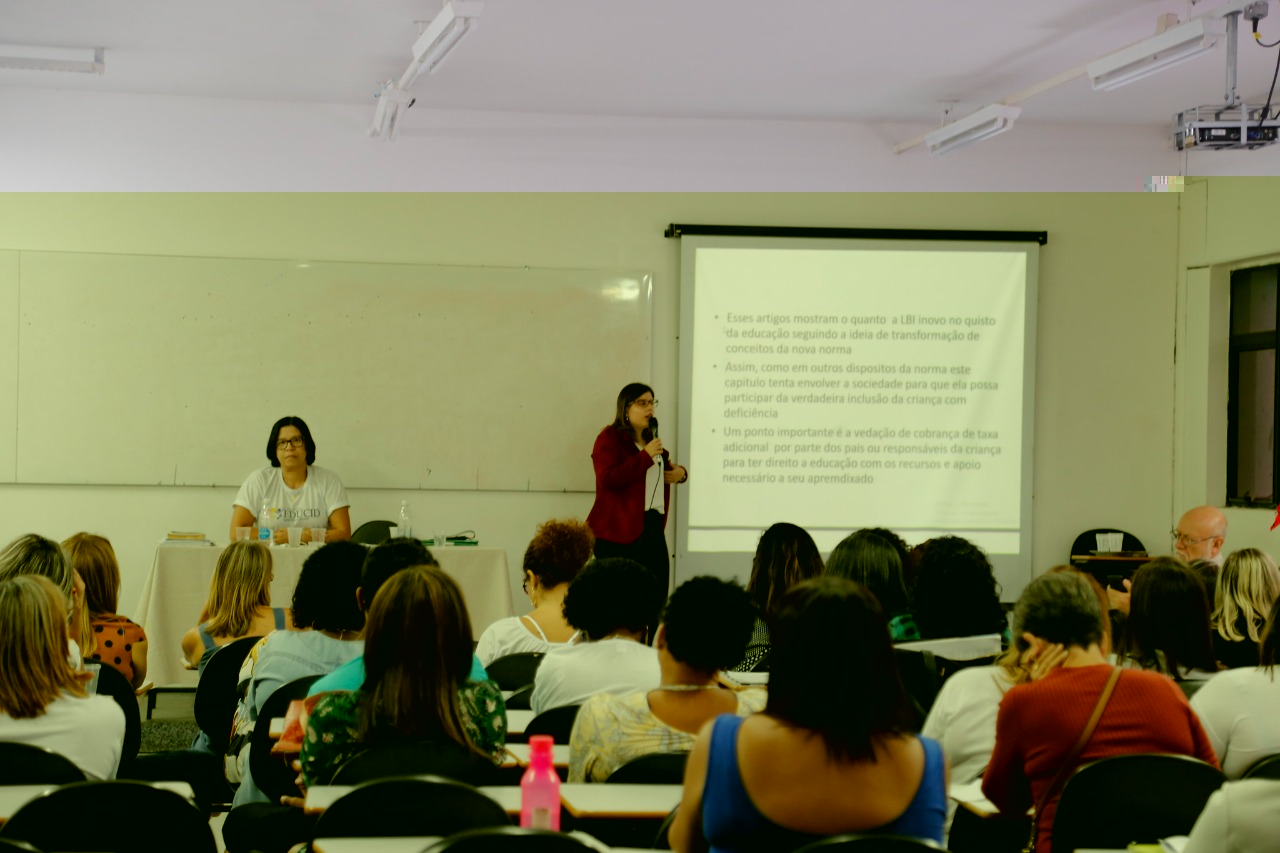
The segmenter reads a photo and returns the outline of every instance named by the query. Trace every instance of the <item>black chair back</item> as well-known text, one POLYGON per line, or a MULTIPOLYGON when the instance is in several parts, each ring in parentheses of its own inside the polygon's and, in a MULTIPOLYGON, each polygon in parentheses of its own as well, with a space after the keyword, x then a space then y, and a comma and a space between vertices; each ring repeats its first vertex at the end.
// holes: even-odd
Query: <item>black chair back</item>
POLYGON ((519 690, 534 683, 536 672, 544 657, 544 653, 516 653, 497 658, 484 668, 490 679, 497 683, 500 689, 506 691, 519 690))
POLYGON ((0 838, 0 853, 42 853, 37 848, 25 842, 16 840, 7 840, 0 838))
POLYGON ((934 655, 934 666, 938 681, 939 689, 946 680, 959 671, 969 668, 994 665, 999 656, 993 655, 963 660, 957 660, 934 655))
POLYGON ((1052 853, 1069 853, 1080 848, 1108 848, 1127 849, 1131 843, 1157 843, 1163 837, 1188 834, 1210 797, 1225 781, 1221 772, 1207 763, 1182 755, 1141 754, 1114 756, 1089 763, 1077 769, 1064 786, 1053 823, 1052 853))
POLYGON ((433 775, 458 781, 471 785, 496 784, 496 769, 492 762, 467 747, 451 742, 425 742, 391 746, 384 746, 367 749, 351 757, 338 767, 330 783, 336 785, 355 785, 386 778, 420 775, 433 775))
POLYGON ((141 782, 115 780, 74 783, 57 788, 29 801, 0 827, 0 839, 25 841, 44 851, 99 851, 103 853, 171 853, 176 850, 198 853, 215 853, 215 842, 206 817, 192 804, 176 793, 141 782), (139 820, 122 819, 122 815, 135 815, 139 820), (102 819, 104 815, 117 816, 112 819, 102 819))
POLYGON ((1115 528, 1098 528, 1085 531, 1077 536, 1072 544, 1068 559, 1074 556, 1087 556, 1093 551, 1098 550, 1096 535, 1102 533, 1123 533, 1122 551, 1142 551, 1146 549, 1141 540, 1132 534, 1115 528))
POLYGON ((938 851, 938 847, 913 838, 885 835, 867 835, 850 834, 833 836, 800 848, 796 853, 836 853, 836 851, 854 851, 854 853, 923 853, 923 851, 938 851))
POLYGON ((1280 780, 1280 755, 1270 755, 1262 758, 1252 764, 1244 773, 1242 778, 1255 778, 1280 780))
POLYGON ((631 784, 682 784, 688 756, 688 751, 667 753, 655 753, 638 757, 620 766, 611 773, 605 782, 631 784))
POLYGON ((391 527, 396 526, 392 521, 374 520, 361 524, 354 532, 351 537, 351 541, 366 545, 377 545, 389 540, 391 527))
POLYGON ((581 705, 569 705, 546 710, 536 716, 527 724, 524 734, 527 739, 535 735, 550 735, 556 744, 568 744, 571 731, 579 709, 581 705))
POLYGON ((670 827, 674 822, 678 809, 678 804, 664 819, 658 829, 654 840, 652 844, 652 849, 659 850, 671 850, 669 837, 670 827))
POLYGON ((505 701, 505 706, 507 710, 531 710, 530 702, 533 690, 533 685, 529 685, 513 692, 505 701))
POLYGON ((210 659, 200 677, 195 698, 194 713, 197 724, 209 740, 211 751, 216 755, 225 754, 230 740, 232 722, 238 700, 237 686, 239 671, 250 650, 262 637, 254 636, 239 639, 221 647, 210 659))
POLYGON ((125 716, 125 733, 117 777, 127 777, 137 757, 141 739, 141 715, 138 699, 132 686, 122 674, 106 663, 101 663, 99 672, 96 691, 98 695, 110 697, 118 704, 125 716))
POLYGON ((921 727, 940 689, 941 684, 934 654, 927 650, 902 649, 894 646, 894 655, 904 687, 914 703, 919 717, 917 728, 921 727))
POLYGON ((507 815, 500 805, 476 789, 456 781, 433 776, 387 778, 362 784, 338 799, 322 813, 315 825, 314 837, 446 836, 472 829, 511 825, 507 815))
POLYGON ((40 784, 61 785, 85 780, 85 775, 75 764, 61 754, 30 744, 0 741, 0 785, 31 785, 40 784))
POLYGON ((249 765, 253 780, 259 791, 265 794, 271 803, 278 803, 281 796, 299 796, 295 782, 298 773, 292 769, 291 762, 270 754, 274 742, 270 736, 270 722, 273 718, 285 716, 292 700, 304 699, 310 686, 322 676, 313 675, 291 681, 277 688, 266 700, 260 708, 250 740, 249 765))
POLYGON ((425 853, 502 853, 507 850, 516 853, 583 853, 587 851, 608 851, 604 846, 593 846, 578 838, 557 832, 521 828, 508 826, 471 830, 453 835, 428 848, 425 853))

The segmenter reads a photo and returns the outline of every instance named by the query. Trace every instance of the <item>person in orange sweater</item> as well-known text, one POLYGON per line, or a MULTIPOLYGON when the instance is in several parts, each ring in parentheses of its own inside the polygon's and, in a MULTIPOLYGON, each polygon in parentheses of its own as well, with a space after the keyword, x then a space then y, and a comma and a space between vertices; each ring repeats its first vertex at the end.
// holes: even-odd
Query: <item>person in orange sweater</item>
MULTIPOLYGON (((1044 798, 1082 732, 1114 671, 1103 626, 1105 615, 1094 592, 1080 576, 1068 572, 1043 575, 1027 586, 1014 609, 1014 641, 1034 658, 1050 657, 1061 663, 1042 679, 1011 688, 1001 701, 997 717, 995 748, 983 782, 983 792, 1001 811, 1019 815, 1044 798)), ((1075 761, 1076 765, 1119 754, 1156 753, 1189 755, 1218 767, 1210 741, 1179 687, 1167 676, 1142 670, 1123 670, 1094 731, 1075 761)), ((1050 793, 1038 820, 1036 852, 1049 853, 1059 787, 1050 793)))

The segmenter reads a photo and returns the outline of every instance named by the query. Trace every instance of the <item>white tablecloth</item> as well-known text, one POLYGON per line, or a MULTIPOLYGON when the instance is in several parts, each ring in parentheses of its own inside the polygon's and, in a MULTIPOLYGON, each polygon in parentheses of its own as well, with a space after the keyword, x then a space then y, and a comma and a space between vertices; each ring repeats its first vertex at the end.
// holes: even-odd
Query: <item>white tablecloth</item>
MULTIPOLYGON (((135 612, 148 637, 148 680, 159 686, 183 685, 194 686, 197 682, 197 674, 182 667, 181 637, 196 624, 207 597, 210 580, 222 548, 181 545, 159 545, 135 612)), ((476 638, 492 622, 514 614, 505 550, 461 546, 433 549, 432 553, 445 571, 459 583, 465 597, 476 638)), ((273 546, 274 578, 271 588, 271 602, 276 607, 288 607, 303 563, 314 550, 310 545, 294 548, 273 546)))

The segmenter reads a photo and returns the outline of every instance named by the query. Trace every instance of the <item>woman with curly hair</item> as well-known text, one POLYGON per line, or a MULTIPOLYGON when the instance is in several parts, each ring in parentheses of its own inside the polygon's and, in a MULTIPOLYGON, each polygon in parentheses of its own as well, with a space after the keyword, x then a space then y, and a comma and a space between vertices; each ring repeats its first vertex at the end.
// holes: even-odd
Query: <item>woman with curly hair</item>
POLYGON ((1006 646, 1009 639, 1008 623, 1000 602, 1000 588, 995 578, 991 564, 983 551, 967 540, 954 536, 945 536, 926 541, 911 551, 916 570, 916 583, 914 603, 917 624, 922 638, 933 639, 1000 633, 1006 646))
POLYGON ((580 634, 564 620, 563 601, 570 584, 592 555, 594 538, 589 528, 577 520, 551 520, 539 526, 524 555, 522 589, 529 598, 533 610, 523 616, 504 618, 490 625, 480 637, 475 654, 484 666, 503 656, 523 652, 542 652, 574 642, 580 634))
POLYGON ((751 637, 741 661, 728 669, 732 671, 767 670, 770 642, 767 620, 771 617, 777 602, 790 587, 801 581, 819 576, 823 571, 823 562, 819 551, 811 536, 802 527, 784 522, 772 524, 761 536, 753 560, 747 590, 756 609, 756 616, 751 637))

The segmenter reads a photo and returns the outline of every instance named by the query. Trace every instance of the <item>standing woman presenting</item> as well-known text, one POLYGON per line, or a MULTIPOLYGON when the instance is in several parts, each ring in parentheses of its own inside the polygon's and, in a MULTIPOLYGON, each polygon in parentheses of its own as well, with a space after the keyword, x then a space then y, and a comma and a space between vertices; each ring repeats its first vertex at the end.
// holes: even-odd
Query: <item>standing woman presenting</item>
POLYGON ((242 485, 235 500, 230 528, 230 540, 235 541, 236 528, 256 526, 261 508, 265 505, 279 510, 274 540, 278 545, 287 542, 287 527, 302 527, 302 542, 311 542, 311 528, 327 528, 325 542, 350 540, 351 532, 348 498, 340 479, 335 472, 314 465, 316 445, 306 424, 301 418, 289 416, 279 419, 272 428, 266 451, 270 466, 252 473, 242 485))
POLYGON ((654 435, 656 402, 653 389, 641 383, 630 383, 618 394, 615 420, 597 435, 592 454, 596 483, 596 499, 586 522, 596 537, 594 553, 598 558, 625 557, 636 561, 650 569, 658 580, 664 599, 669 586, 669 558, 664 533, 665 522, 670 505, 670 485, 686 482, 689 474, 683 466, 673 465, 660 439, 654 435))

